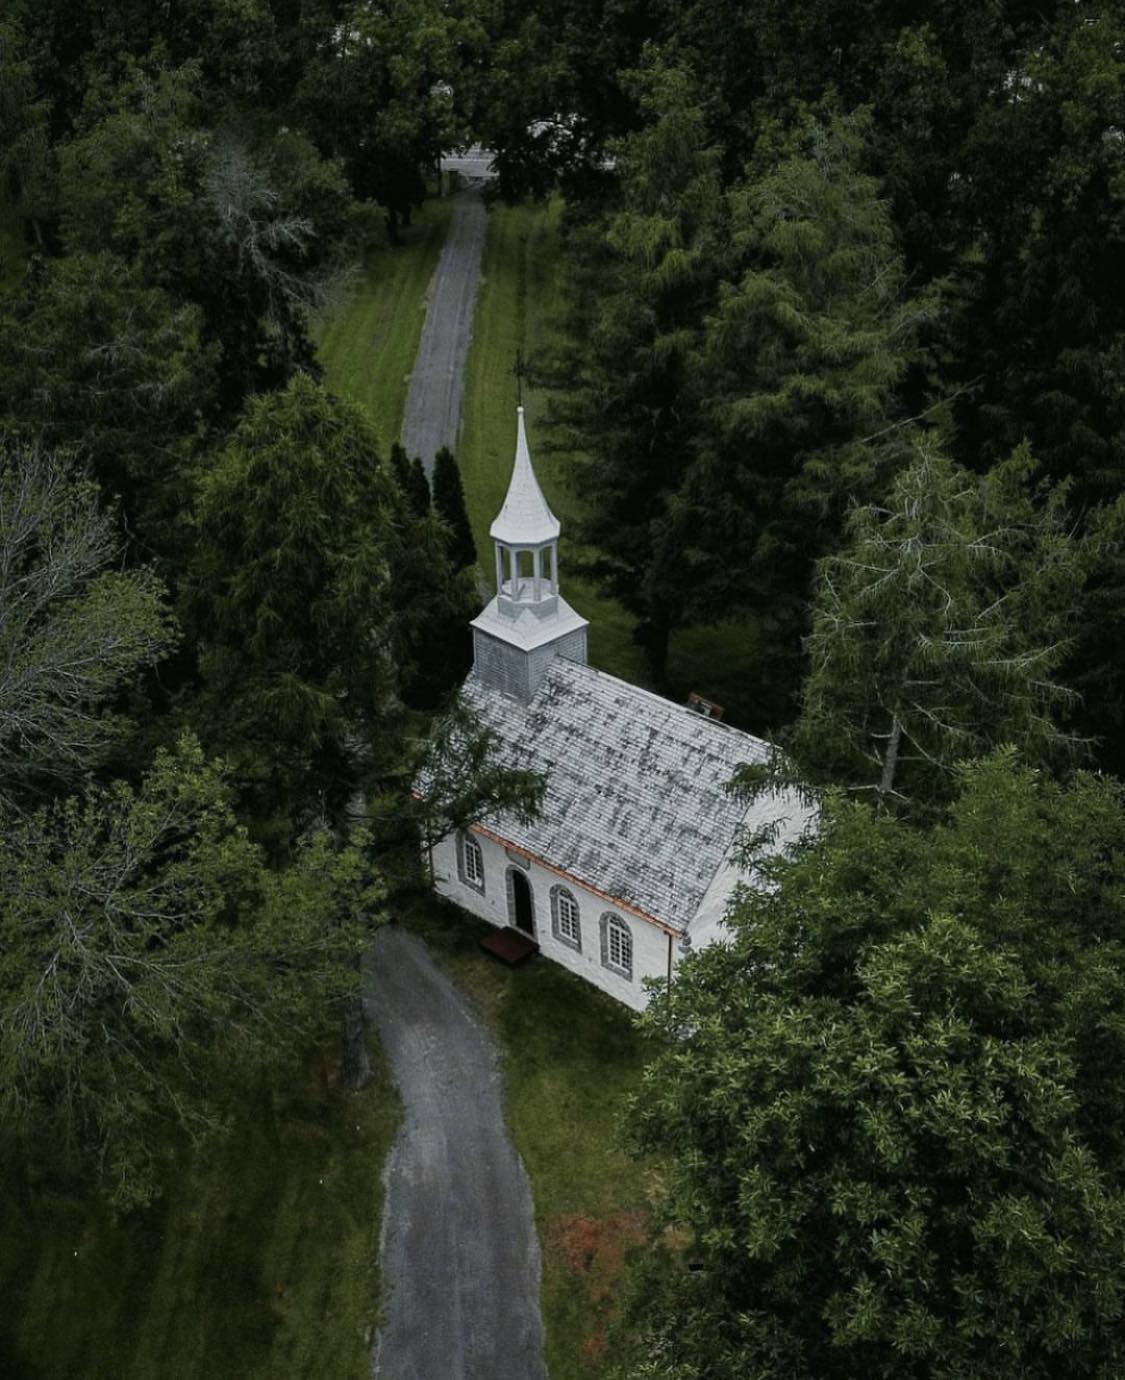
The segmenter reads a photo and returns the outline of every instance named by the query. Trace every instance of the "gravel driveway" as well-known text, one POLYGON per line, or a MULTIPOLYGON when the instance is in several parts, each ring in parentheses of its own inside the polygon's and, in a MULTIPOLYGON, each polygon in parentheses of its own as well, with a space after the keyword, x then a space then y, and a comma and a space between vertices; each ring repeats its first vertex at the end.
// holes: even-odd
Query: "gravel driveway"
POLYGON ((487 216, 481 195, 483 182, 475 181, 459 194, 443 250, 430 287, 430 298, 405 407, 402 442, 409 456, 420 456, 428 476, 432 473, 434 455, 443 445, 456 449, 465 366, 471 337, 474 307, 480 280, 487 216))
POLYGON ((364 989, 368 1017, 375 1022, 404 1105, 404 1122, 388 1159, 381 1262, 386 1321, 375 1342, 372 1374, 385 1380, 548 1380, 542 1357, 542 1327, 539 1309, 540 1258, 528 1178, 508 1136, 503 1117, 501 1080, 494 1047, 466 998, 435 965, 419 939, 390 926, 380 930, 365 960, 364 989))

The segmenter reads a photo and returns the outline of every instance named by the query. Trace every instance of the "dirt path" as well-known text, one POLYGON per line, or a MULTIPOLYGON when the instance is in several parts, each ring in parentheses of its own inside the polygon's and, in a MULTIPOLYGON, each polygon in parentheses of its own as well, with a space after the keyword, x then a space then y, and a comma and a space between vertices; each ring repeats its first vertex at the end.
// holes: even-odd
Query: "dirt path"
POLYGON ((382 1380, 546 1380, 539 1306, 540 1262, 529 1182, 503 1122, 501 1080, 493 1044, 462 993, 438 970, 421 941, 391 926, 380 930, 365 960, 364 990, 368 1016, 376 1024, 404 1105, 404 1122, 388 1160, 381 1260, 386 1318, 375 1344, 372 1374, 382 1380))
POLYGON ((435 452, 443 446, 456 447, 463 387, 463 377, 471 336, 474 307, 480 278, 487 219, 481 193, 483 182, 473 181, 459 196, 431 287, 426 316, 408 392, 401 440, 410 456, 420 456, 427 474, 431 474, 435 452))

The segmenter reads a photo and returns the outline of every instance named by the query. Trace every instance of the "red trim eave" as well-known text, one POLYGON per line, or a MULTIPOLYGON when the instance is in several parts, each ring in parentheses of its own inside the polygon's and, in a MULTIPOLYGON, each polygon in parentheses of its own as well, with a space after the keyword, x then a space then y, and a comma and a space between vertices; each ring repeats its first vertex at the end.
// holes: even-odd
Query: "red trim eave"
POLYGON ((534 862, 549 871, 592 893, 611 904, 651 924, 671 936, 679 936, 685 932, 683 928, 670 925, 620 898, 612 896, 586 881, 549 862, 519 845, 505 838, 481 824, 470 825, 471 831, 476 832, 534 862))

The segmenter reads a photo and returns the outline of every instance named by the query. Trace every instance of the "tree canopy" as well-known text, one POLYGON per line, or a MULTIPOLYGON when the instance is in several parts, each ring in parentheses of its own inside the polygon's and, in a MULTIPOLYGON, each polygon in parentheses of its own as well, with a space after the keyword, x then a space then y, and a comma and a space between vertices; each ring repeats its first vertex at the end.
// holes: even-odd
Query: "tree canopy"
POLYGON ((197 1137, 222 1125, 222 1063, 269 1065, 292 1054, 294 1036, 320 1034, 331 1011, 355 985, 350 960, 362 943, 375 895, 365 884, 367 869, 357 846, 337 851, 325 834, 310 838, 286 872, 271 872, 236 820, 224 774, 187 738, 172 752, 161 752, 137 790, 120 781, 56 803, 11 824, 0 838, 0 1099, 7 1123, 35 1142, 56 1135, 71 1149, 95 1154, 103 1182, 118 1205, 141 1202, 157 1188, 168 1123, 197 1137))
POLYGON ((1075 699, 1058 680, 1091 556, 1071 534, 1061 492, 1034 495, 1030 483, 1035 467, 1025 448, 981 478, 958 468, 924 439, 915 458, 896 476, 886 503, 853 508, 842 548, 820 561, 801 711, 789 737, 802 771, 906 801, 932 802, 945 796, 959 762, 984 755, 1001 744, 1016 744, 1028 762, 1060 763, 1078 746, 1059 723, 1075 699))
POLYGON ((965 769, 947 820, 924 831, 834 794, 825 801, 818 836, 793 856, 765 860, 731 913, 732 941, 690 957, 644 1018, 651 1032, 678 1031, 650 1065, 631 1114, 638 1145, 665 1157, 671 1173, 665 1219, 691 1235, 680 1256, 662 1252, 645 1278, 632 1313, 637 1380, 836 1377, 1092 1376, 1107 1380, 1123 1366, 1122 1277, 1125 1009, 1125 916, 1121 908, 1125 803, 1119 782, 1089 775, 1058 785, 1004 753, 965 769))
POLYGON ((113 513, 102 504, 98 488, 67 455, 17 445, 0 452, 0 821, 13 809, 78 780, 101 764, 130 728, 128 719, 116 711, 118 698, 144 668, 159 660, 173 643, 174 629, 164 590, 151 571, 112 569, 121 549, 113 513))

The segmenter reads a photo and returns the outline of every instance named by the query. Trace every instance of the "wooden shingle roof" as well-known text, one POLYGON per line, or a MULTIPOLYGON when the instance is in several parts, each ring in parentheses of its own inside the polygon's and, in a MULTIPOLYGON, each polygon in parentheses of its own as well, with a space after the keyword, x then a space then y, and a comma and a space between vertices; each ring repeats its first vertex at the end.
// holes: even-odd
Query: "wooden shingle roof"
POLYGON ((497 734, 499 756, 509 766, 546 773, 546 796, 541 817, 526 826, 507 814, 481 821, 491 832, 581 882, 675 929, 687 928, 743 824, 754 824, 757 810, 725 789, 740 764, 764 762, 770 749, 766 742, 590 667, 559 658, 551 664, 534 698, 526 705, 469 676, 463 694, 476 715, 497 734))

